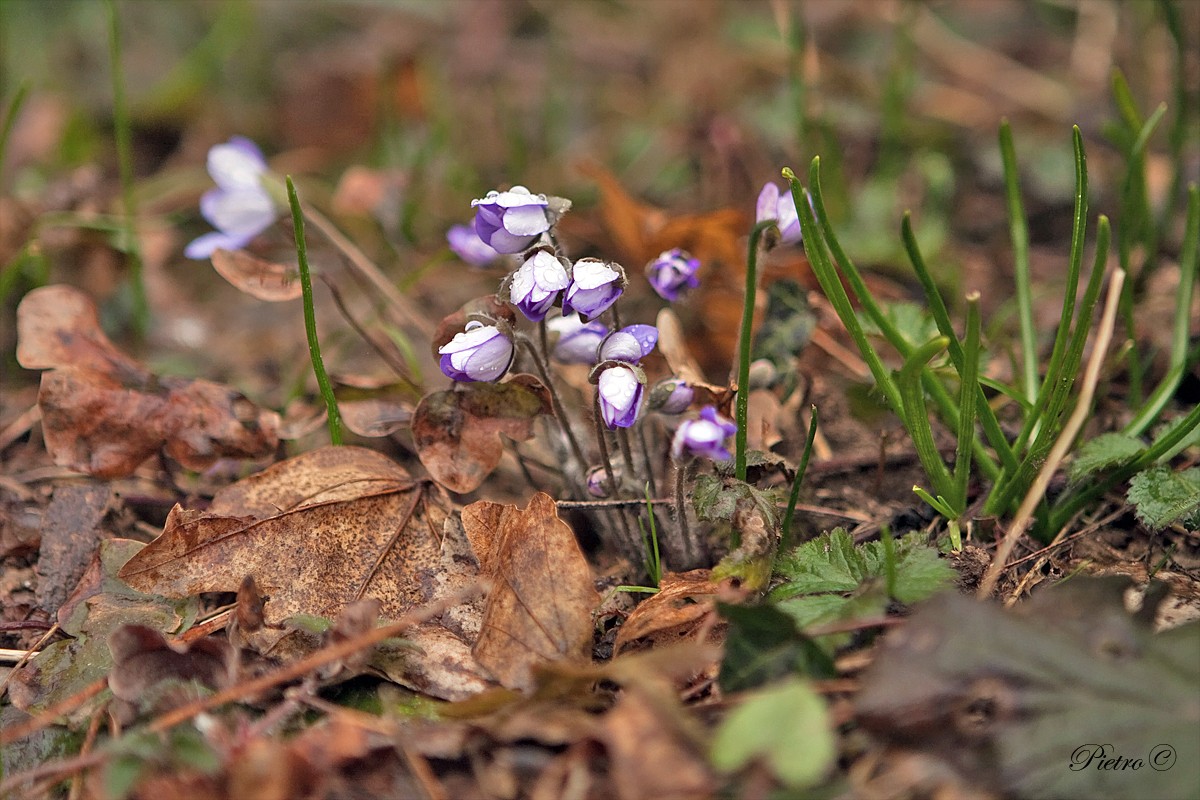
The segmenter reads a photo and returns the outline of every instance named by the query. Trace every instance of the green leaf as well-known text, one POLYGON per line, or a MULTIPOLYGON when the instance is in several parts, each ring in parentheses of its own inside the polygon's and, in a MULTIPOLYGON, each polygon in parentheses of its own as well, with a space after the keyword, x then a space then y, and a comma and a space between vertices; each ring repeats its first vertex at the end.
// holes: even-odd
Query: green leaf
POLYGON ((823 592, 847 592, 855 590, 870 573, 866 560, 845 529, 840 527, 800 545, 777 561, 776 571, 788 581, 773 592, 775 597, 786 597, 823 592))
POLYGON ((730 624, 725 646, 725 655, 720 668, 719 683, 724 692, 743 691, 795 673, 803 673, 813 677, 835 677, 836 671, 831 658, 811 639, 798 630, 793 618, 773 606, 744 606, 718 603, 718 611, 730 624))
POLYGON ((774 492, 761 490, 743 481, 706 474, 698 477, 692 495, 692 502, 699 518, 708 521, 727 521, 732 520, 739 501, 749 501, 755 504, 762 513, 766 522, 771 525, 778 524, 778 512, 774 492))
POLYGON ((1144 524, 1154 530, 1162 529, 1180 520, 1187 520, 1200 515, 1200 466, 1177 472, 1167 467, 1155 467, 1137 474, 1131 479, 1127 497, 1128 501, 1135 506, 1137 517, 1144 524))
MULTIPOLYGON (((939 331, 933 318, 925 306, 910 302, 896 302, 883 305, 883 314, 905 341, 914 348, 923 344, 938 335, 939 331)), ((863 312, 858 313, 864 331, 872 335, 882 335, 878 325, 863 312)))
MULTIPOLYGON (((891 597, 902 603, 911 604, 924 599, 952 585, 957 574, 948 563, 940 557, 937 549, 924 543, 924 534, 913 533, 895 541, 895 581, 891 597)), ((886 566, 884 542, 878 541, 864 544, 861 549, 870 575, 884 576, 886 566)))
POLYGON ((1078 481, 1091 474, 1123 465, 1130 462, 1145 450, 1145 445, 1139 438, 1119 433, 1106 433, 1089 440, 1080 447, 1070 466, 1069 474, 1071 481, 1078 481))
POLYGON ((778 685, 749 695, 718 727, 712 746, 712 764, 721 772, 732 773, 754 761, 761 760, 782 783, 791 788, 810 786, 820 781, 833 764, 836 752, 831 722, 824 702, 808 683, 798 679, 791 679, 778 685))

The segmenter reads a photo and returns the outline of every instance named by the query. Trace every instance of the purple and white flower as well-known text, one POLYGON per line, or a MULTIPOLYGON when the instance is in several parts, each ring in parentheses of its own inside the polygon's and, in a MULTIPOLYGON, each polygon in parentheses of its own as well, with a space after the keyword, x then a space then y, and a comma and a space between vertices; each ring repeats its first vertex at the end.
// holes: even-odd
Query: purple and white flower
MULTIPOLYGON (((610 494, 610 480, 608 470, 603 466, 597 466, 590 469, 585 478, 586 488, 590 495, 597 498, 607 498, 610 494)), ((614 468, 613 472, 618 486, 622 479, 620 468, 614 468)))
POLYGON ((682 249, 676 248, 662 253, 646 266, 646 275, 651 286, 661 297, 670 302, 676 302, 683 290, 697 287, 700 283, 697 274, 701 262, 682 249))
POLYGON ((733 457, 724 445, 725 440, 737 432, 737 424, 719 414, 714 406, 708 405, 701 410, 699 419, 686 420, 679 425, 672 443, 672 454, 675 459, 679 459, 686 453, 714 460, 727 460, 733 457))
POLYGON ((507 287, 508 299, 529 319, 536 322, 543 320, 558 298, 561 291, 567 288, 570 280, 565 265, 551 252, 545 249, 538 249, 532 253, 510 277, 507 287))
POLYGON ((499 253, 508 254, 520 253, 531 245, 551 227, 552 219, 547 207, 550 203, 545 195, 531 193, 526 187, 517 185, 506 191, 490 191, 484 198, 471 201, 476 210, 474 226, 479 238, 499 253))
POLYGON ((648 400, 648 407, 652 410, 671 415, 682 413, 688 409, 695 398, 695 390, 680 378, 669 378, 661 381, 652 388, 648 400))
POLYGON ((598 353, 598 361, 615 360, 636 363, 653 351, 658 339, 658 330, 654 325, 634 324, 623 328, 610 334, 600 345, 598 353))
POLYGON ((473 266, 480 267, 488 266, 500 257, 499 253, 479 237, 473 226, 459 224, 450 227, 446 234, 447 242, 451 249, 462 261, 473 266))
POLYGON ((600 321, 583 322, 576 313, 550 318, 546 323, 549 331, 560 334, 551 352, 552 358, 561 363, 594 365, 598 360, 598 351, 600 344, 609 334, 609 328, 600 321))
POLYGON ((185 247, 185 256, 194 259, 208 259, 217 249, 234 250, 242 249, 256 236, 273 224, 278 216, 275 204, 263 185, 262 178, 268 169, 265 158, 257 146, 246 137, 234 136, 226 143, 216 145, 210 149, 207 158, 207 169, 217 186, 204 194, 200 201, 201 215, 218 230, 198 237, 185 247))
POLYGON ((780 242, 785 243, 797 243, 801 241, 802 235, 797 209, 791 191, 781 193, 775 182, 768 182, 763 187, 758 197, 756 207, 756 224, 769 220, 775 220, 780 233, 780 242))
POLYGON ((455 381, 468 382, 494 382, 505 374, 513 361, 514 347, 512 340, 495 325, 486 325, 473 319, 451 341, 439 348, 441 371, 455 381))
POLYGON ((618 265, 593 258, 585 258, 577 261, 573 268, 571 283, 564 298, 563 313, 577 312, 589 320, 594 318, 610 307, 623 293, 626 281, 623 272, 618 265))
POLYGON ((624 364, 617 364, 603 370, 599 376, 597 389, 601 414, 604 424, 611 429, 632 426, 637 418, 644 390, 643 381, 634 367, 624 364))

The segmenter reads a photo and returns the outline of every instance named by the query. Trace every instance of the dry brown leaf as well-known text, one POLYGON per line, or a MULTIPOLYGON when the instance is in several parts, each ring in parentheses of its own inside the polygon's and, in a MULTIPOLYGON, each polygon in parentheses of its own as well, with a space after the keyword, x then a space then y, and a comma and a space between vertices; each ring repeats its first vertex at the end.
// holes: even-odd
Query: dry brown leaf
POLYGON ((145 459, 161 451, 189 469, 204 469, 220 458, 260 458, 271 454, 278 442, 279 415, 259 408, 234 389, 207 381, 157 377, 115 347, 102 332, 94 303, 85 295, 72 287, 58 285, 40 288, 27 294, 18 308, 18 361, 27 369, 50 369, 42 377, 38 401, 46 446, 57 464, 108 479, 132 473, 145 459))
POLYGON ((298 272, 295 267, 261 259, 243 250, 233 251, 217 249, 211 258, 214 269, 237 289, 258 299, 270 302, 280 302, 298 299, 302 294, 302 288, 298 278, 298 272))
POLYGON ((664 573, 658 591, 638 605, 622 625, 614 643, 614 654, 620 654, 623 650, 673 644, 692 637, 706 624, 710 624, 714 609, 713 605, 719 586, 712 578, 710 570, 698 569, 683 573, 664 573))
POLYGON ((706 381, 701 368, 688 346, 679 318, 671 308, 665 307, 657 314, 656 325, 659 332, 658 347, 665 359, 673 375, 683 380, 699 394, 698 404, 714 404, 724 415, 731 416, 730 407, 735 394, 733 386, 712 384, 706 381))
POLYGON ((481 574, 493 581, 478 641, 473 651, 477 659, 506 687, 525 690, 533 687, 533 668, 547 662, 587 663, 590 659, 593 626, 592 613, 601 600, 594 587, 590 570, 570 527, 558 517, 554 500, 544 493, 536 493, 525 510, 481 500, 462 509, 463 525, 480 564, 481 574))
MULTIPOLYGON (((219 491, 207 512, 187 511, 176 505, 168 517, 163 534, 128 562, 119 575, 131 586, 173 597, 216 591, 236 591, 247 575, 252 575, 263 598, 264 631, 249 638, 268 648, 279 641, 285 621, 300 614, 336 619, 345 607, 363 598, 378 598, 382 615, 393 619, 435 598, 442 561, 442 529, 448 512, 444 495, 429 482, 413 479, 402 467, 375 451, 353 447, 327 447, 290 459, 219 491)), ((412 686, 442 697, 457 698, 486 687, 464 641, 432 624, 413 631, 411 638, 423 647, 427 638, 431 652, 412 656, 412 686)), ((389 677, 402 677, 389 669, 389 677)))
POLYGON ((432 393, 423 398, 413 415, 411 426, 414 442, 419 458, 434 479, 451 491, 463 493, 475 490, 500 462, 504 451, 501 435, 520 441, 532 438, 534 419, 551 411, 549 392, 531 375, 515 375, 503 384, 477 383, 461 383, 451 389, 432 393))

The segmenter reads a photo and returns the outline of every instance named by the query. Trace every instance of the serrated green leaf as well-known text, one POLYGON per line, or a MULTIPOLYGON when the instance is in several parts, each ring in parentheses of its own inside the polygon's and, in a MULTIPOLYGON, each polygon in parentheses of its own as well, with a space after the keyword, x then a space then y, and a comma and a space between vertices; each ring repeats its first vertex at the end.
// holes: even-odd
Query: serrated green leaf
POLYGON ((1156 530, 1161 529, 1178 521, 1190 518, 1200 512, 1200 466, 1177 472, 1167 467, 1155 467, 1139 473, 1131 478, 1127 499, 1135 508, 1138 519, 1149 528, 1156 530))
MULTIPOLYGON (((927 545, 922 534, 914 533, 895 541, 896 571, 892 596, 901 603, 910 604, 922 600, 951 585, 956 577, 955 571, 939 554, 935 548, 927 545)), ((885 573, 886 556, 883 542, 869 542, 861 548, 870 575, 882 577, 885 573)))
POLYGON ((719 477, 709 474, 703 474, 697 477, 692 494, 692 501, 698 517, 703 520, 729 520, 732 516, 736 502, 736 498, 723 491, 723 482, 719 477))
POLYGON ((833 764, 836 751, 830 718, 824 700, 804 680, 792 679, 750 695, 718 726, 712 748, 712 763, 720 772, 734 772, 756 760, 762 760, 782 783, 792 788, 809 786, 819 781, 833 764))
POLYGON ((788 581, 774 591, 773 596, 782 597, 823 592, 846 592, 855 590, 869 573, 866 561, 844 528, 838 528, 800 545, 777 561, 776 571, 788 581))
POLYGON ((1091 474, 1125 464, 1131 461, 1146 449, 1144 443, 1138 438, 1119 433, 1107 433, 1090 440, 1083 444, 1075 455, 1069 470, 1069 476, 1072 481, 1077 481, 1091 474))
POLYGON ((718 603, 718 611, 730 623, 719 675, 719 684, 724 692, 744 691, 795 673, 802 673, 811 677, 833 677, 837 674, 832 660, 815 642, 798 630, 795 621, 788 615, 771 605, 746 606, 718 603))

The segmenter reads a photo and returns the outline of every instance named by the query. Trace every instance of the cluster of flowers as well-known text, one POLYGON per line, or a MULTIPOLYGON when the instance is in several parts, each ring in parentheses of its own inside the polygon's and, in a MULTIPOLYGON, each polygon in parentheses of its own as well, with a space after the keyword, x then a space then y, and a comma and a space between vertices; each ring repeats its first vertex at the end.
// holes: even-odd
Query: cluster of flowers
MULTIPOLYGON (((632 427, 640 416, 646 394, 646 377, 639 364, 656 346, 659 332, 653 325, 633 324, 614 330, 597 318, 612 307, 628 285, 623 267, 597 258, 581 258, 572 263, 544 241, 568 204, 530 191, 521 185, 506 191, 493 191, 471 203, 476 213, 473 228, 457 225, 446 234, 452 249, 469 264, 485 265, 504 255, 517 256, 517 265, 502 282, 499 296, 513 305, 529 320, 543 324, 558 337, 550 356, 561 363, 590 365, 596 386, 599 415, 609 429, 632 427), (554 307, 561 307, 561 315, 550 316, 554 307)), ((456 381, 496 381, 507 372, 516 354, 512 336, 503 323, 473 321, 439 350, 442 371, 456 381)), ((711 407, 704 410, 699 419, 681 422, 672 449, 677 458, 689 453, 711 458, 730 458, 723 441, 737 429, 711 407)), ((649 285, 665 300, 676 302, 685 291, 699 286, 700 261, 679 248, 664 252, 645 267, 649 285)), ((696 393, 682 380, 670 379, 656 387, 651 404, 656 411, 675 415, 687 411, 696 393)))
MULTIPOLYGON (((570 203, 515 186, 507 191, 493 191, 471 203, 475 210, 473 226, 453 226, 446 236, 452 249, 466 262, 483 267, 505 255, 516 256, 520 264, 505 278, 499 294, 531 321, 542 323, 559 335, 552 354, 558 362, 591 364, 601 418, 609 429, 632 427, 638 419, 645 394, 646 377, 638 363, 655 348, 659 332, 651 325, 630 325, 614 331, 596 318, 612 307, 628 285, 622 266, 593 257, 570 262, 553 246, 543 243, 570 203), (562 315, 546 320, 554 307, 560 306, 562 315)), ((264 182, 268 167, 261 151, 251 140, 237 136, 210 149, 206 166, 217 187, 201 196, 201 215, 217 229, 187 244, 184 255, 196 259, 210 258, 217 249, 240 250, 277 220, 280 213, 264 182)), ((516 355, 512 332, 505 323, 473 320, 439 350, 441 370, 455 381, 497 381, 508 371, 516 355)), ((671 449, 676 459, 687 453, 714 459, 731 458, 723 443, 737 428, 709 405, 696 418, 680 423, 671 449)), ((699 260, 679 248, 664 252, 645 267, 648 283, 662 298, 674 303, 685 290, 698 287, 699 260)), ((757 197, 756 220, 775 220, 782 243, 800 241, 800 224, 792 196, 768 182, 757 197)), ((689 409, 695 392, 682 380, 671 378, 657 386, 650 403, 656 411, 676 415, 689 409)))

